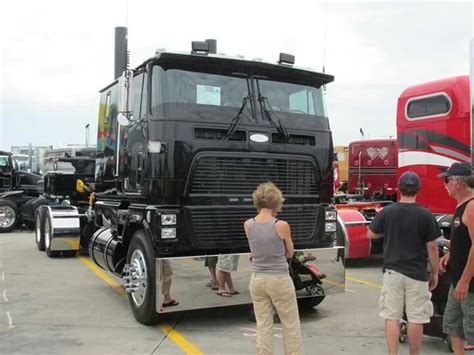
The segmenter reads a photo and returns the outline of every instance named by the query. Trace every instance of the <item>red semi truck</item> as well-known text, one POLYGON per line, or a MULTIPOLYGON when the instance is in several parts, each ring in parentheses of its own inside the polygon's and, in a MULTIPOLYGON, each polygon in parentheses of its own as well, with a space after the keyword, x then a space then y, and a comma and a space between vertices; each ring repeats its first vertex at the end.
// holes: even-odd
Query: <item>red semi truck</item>
POLYGON ((396 139, 374 139, 372 140, 361 140, 350 143, 349 148, 349 169, 348 190, 349 194, 355 194, 360 195, 367 200, 396 200, 397 192, 397 181, 398 151, 396 139))
POLYGON ((417 198, 418 202, 431 210, 434 214, 449 214, 453 212, 455 207, 455 199, 449 198, 442 179, 435 177, 454 162, 471 163, 471 135, 472 119, 470 113, 470 99, 469 76, 461 76, 414 86, 406 89, 401 95, 398 101, 397 114, 397 133, 399 148, 399 175, 408 170, 415 171, 420 177, 423 186, 417 198))
MULTIPOLYGON (((389 197, 388 191, 394 192, 398 176, 409 170, 414 171, 419 175, 422 182, 422 188, 417 198, 418 203, 430 209, 436 216, 441 228, 446 232, 450 229, 451 215, 455 207, 455 200, 448 196, 442 180, 436 176, 454 162, 470 163, 472 147, 471 137, 473 122, 471 115, 471 102, 469 84, 469 76, 460 76, 418 85, 410 87, 403 91, 398 100, 397 113, 397 140, 386 140, 390 144, 386 155, 381 140, 353 142, 350 146, 349 192, 356 193, 358 188, 364 192, 365 201, 337 204, 340 229, 337 237, 346 241, 345 257, 349 259, 368 257, 372 251, 378 250, 366 237, 367 226, 374 214, 383 207, 384 202, 366 201, 380 193, 374 193, 382 184, 393 185, 391 190, 385 189, 382 197, 389 197), (398 148, 398 164, 386 172, 387 176, 377 176, 374 167, 378 158, 375 153, 382 149, 382 155, 391 157, 386 166, 391 166, 394 161, 394 153, 398 148), (369 155, 370 150, 373 157, 371 165, 365 154, 369 155)), ((380 174, 384 174, 382 169, 378 167, 380 174)), ((392 198, 397 197, 393 193, 392 198)))

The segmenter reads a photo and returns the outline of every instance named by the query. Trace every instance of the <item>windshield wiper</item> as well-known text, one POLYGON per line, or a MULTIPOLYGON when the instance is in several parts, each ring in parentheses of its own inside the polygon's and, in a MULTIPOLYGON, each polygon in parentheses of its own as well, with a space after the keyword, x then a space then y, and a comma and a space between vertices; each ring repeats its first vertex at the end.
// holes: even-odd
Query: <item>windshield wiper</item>
POLYGON ((271 106, 267 97, 265 97, 260 93, 260 89, 258 87, 259 97, 258 95, 258 100, 260 104, 262 115, 265 115, 265 117, 270 123, 272 125, 276 127, 278 132, 284 137, 286 143, 290 143, 290 136, 283 122, 280 118, 277 117, 278 124, 274 122, 268 109, 267 108, 267 104, 271 106))
POLYGON ((243 98, 241 107, 239 111, 236 116, 232 119, 232 122, 230 126, 222 138, 222 140, 226 140, 230 138, 236 130, 240 121, 240 117, 242 116, 242 113, 248 101, 249 101, 253 98, 252 97, 251 93, 247 93, 249 94, 243 98))

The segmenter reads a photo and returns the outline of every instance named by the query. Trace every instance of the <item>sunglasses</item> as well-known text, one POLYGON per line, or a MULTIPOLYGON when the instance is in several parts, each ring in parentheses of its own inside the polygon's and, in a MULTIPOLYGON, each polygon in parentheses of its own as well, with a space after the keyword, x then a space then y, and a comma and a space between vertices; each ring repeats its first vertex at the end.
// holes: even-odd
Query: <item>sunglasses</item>
POLYGON ((454 180, 456 178, 450 177, 445 177, 444 180, 445 184, 448 184, 450 180, 454 180))

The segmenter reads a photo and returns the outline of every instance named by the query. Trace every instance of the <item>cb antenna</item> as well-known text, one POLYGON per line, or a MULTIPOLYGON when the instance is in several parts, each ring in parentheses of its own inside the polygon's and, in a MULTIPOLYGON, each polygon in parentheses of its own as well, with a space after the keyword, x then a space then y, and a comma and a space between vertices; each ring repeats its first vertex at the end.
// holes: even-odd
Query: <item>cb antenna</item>
POLYGON ((130 52, 128 49, 128 29, 129 25, 128 24, 129 6, 129 0, 126 0, 126 22, 125 26, 126 30, 126 46, 127 44, 126 51, 126 68, 127 70, 130 69, 130 52))
POLYGON ((322 62, 323 60, 322 70, 324 74, 325 72, 325 63, 326 51, 326 47, 327 27, 327 0, 324 3, 324 10, 323 33, 323 57, 322 62))

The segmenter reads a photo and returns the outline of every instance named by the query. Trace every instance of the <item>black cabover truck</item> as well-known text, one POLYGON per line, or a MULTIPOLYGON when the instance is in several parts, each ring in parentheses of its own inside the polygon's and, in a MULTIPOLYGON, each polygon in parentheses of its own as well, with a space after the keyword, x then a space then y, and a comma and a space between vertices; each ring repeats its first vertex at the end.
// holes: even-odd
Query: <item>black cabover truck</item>
POLYGON ((26 204, 41 193, 39 183, 42 178, 41 175, 22 170, 14 154, 10 152, 0 151, 0 233, 10 232, 18 225, 25 223, 28 227, 32 227, 33 222, 22 218, 21 211, 26 204))
POLYGON ((101 91, 95 171, 95 190, 88 212, 84 213, 54 209, 46 211, 52 240, 80 238, 77 219, 86 218, 94 221, 97 231, 90 237, 89 254, 94 263, 123 280, 134 315, 139 322, 149 325, 158 322, 160 313, 251 303, 247 288, 250 276, 249 249, 243 228, 244 220, 255 215, 251 195, 259 183, 272 180, 282 191, 286 200, 279 218, 289 222, 299 258, 308 265, 316 262, 328 281, 313 283, 311 273, 301 271, 297 294, 301 305, 315 306, 329 293, 344 291, 344 266, 337 253, 336 236, 336 210, 331 204, 333 176, 332 171, 333 144, 324 99, 324 86, 334 80, 332 76, 295 67, 293 56, 281 54, 278 64, 216 54, 216 41, 209 40, 205 42, 192 42, 192 51, 185 53, 160 51, 133 70, 125 70, 122 76, 101 91), (239 256, 239 268, 231 275, 240 294, 227 298, 219 297, 205 285, 209 277, 203 261, 206 256, 239 256), (172 274, 171 294, 180 304, 172 307, 163 307, 162 284, 168 278, 171 270, 172 274))

